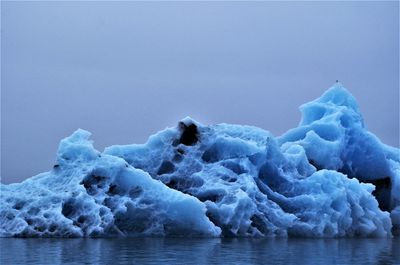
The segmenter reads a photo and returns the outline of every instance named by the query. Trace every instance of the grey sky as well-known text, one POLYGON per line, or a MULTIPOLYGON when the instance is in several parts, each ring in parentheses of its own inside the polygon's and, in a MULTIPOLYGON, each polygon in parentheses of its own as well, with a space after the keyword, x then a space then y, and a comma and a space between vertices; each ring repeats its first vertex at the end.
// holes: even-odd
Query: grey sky
POLYGON ((319 96, 338 79, 356 96, 368 128, 387 144, 399 147, 399 2, 224 2, 212 3, 202 2, 71 2, 67 3, 45 2, 2 2, 1 63, 1 169, 2 183, 16 182, 52 168, 59 141, 78 128, 92 131, 96 149, 114 144, 144 143, 149 135, 168 126, 175 126, 178 120, 188 115, 206 124, 225 122, 259 126, 279 135, 298 124, 300 117, 298 106, 319 96))

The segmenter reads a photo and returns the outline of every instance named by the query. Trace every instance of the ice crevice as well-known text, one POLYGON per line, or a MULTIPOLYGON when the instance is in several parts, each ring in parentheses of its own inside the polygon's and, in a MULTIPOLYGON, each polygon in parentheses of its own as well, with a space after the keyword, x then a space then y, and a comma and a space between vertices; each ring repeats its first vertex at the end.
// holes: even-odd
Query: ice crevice
POLYGON ((278 137, 262 129, 250 126, 226 124, 204 125, 188 117, 180 121, 176 127, 168 128, 151 136, 145 144, 117 145, 108 147, 102 152, 95 150, 90 139, 91 133, 80 129, 60 142, 55 166, 49 171, 30 178, 21 183, 5 185, 1 183, 0 204, 0 237, 107 237, 130 236, 273 237, 384 237, 400 234, 400 149, 385 145, 373 134, 366 129, 355 98, 341 84, 336 84, 317 99, 301 106, 302 118, 299 126, 278 137))

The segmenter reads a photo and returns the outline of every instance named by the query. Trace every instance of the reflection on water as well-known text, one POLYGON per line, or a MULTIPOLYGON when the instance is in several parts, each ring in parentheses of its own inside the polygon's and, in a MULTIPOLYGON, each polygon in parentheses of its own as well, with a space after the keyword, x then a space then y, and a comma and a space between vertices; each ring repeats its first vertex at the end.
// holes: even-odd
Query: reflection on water
POLYGON ((0 264, 59 264, 63 263, 74 264, 179 264, 400 264, 400 238, 390 239, 327 239, 321 240, 309 239, 192 239, 174 238, 170 239, 156 238, 100 239, 23 239, 1 238, 0 243, 0 264))

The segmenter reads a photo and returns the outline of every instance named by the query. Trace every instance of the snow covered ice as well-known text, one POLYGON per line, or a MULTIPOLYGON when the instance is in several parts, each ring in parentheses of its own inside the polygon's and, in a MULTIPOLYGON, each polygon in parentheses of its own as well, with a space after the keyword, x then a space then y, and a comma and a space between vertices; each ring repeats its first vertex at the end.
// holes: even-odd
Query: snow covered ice
POLYGON ((80 129, 60 142, 55 166, 51 171, 37 175, 21 183, 7 185, 1 184, 0 205, 0 237, 94 237, 117 236, 168 236, 253 237, 257 236, 342 237, 387 237, 400 232, 400 150, 384 144, 374 135, 366 130, 363 119, 353 96, 338 83, 316 100, 301 106, 302 118, 300 125, 281 136, 275 137, 269 132, 256 127, 224 124, 206 126, 186 117, 174 128, 168 128, 151 136, 146 144, 120 145, 108 147, 101 153, 93 148, 89 132, 80 129))

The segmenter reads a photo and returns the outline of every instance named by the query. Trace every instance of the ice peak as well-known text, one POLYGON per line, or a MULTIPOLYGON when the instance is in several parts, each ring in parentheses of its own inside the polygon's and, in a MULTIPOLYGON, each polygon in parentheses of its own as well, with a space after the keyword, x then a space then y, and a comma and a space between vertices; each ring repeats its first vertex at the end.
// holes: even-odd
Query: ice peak
POLYGON ((91 133, 90 132, 83 129, 79 128, 68 137, 65 139, 68 139, 68 141, 77 143, 80 142, 84 142, 88 141, 91 135, 91 133))
POLYGON ((189 116, 187 116, 179 121, 181 122, 179 123, 186 124, 184 125, 188 126, 192 124, 195 124, 196 126, 200 124, 194 119, 189 116))
POLYGON ((344 106, 352 109, 358 112, 358 106, 357 102, 355 98, 340 82, 336 82, 333 86, 326 91, 321 97, 315 100, 317 102, 340 106, 344 106))
POLYGON ((87 131, 82 129, 77 129, 73 134, 66 138, 61 141, 58 149, 57 156, 57 161, 61 164, 76 160, 80 158, 85 159, 95 159, 98 155, 99 152, 94 149, 92 143, 90 139, 91 133, 87 131))

